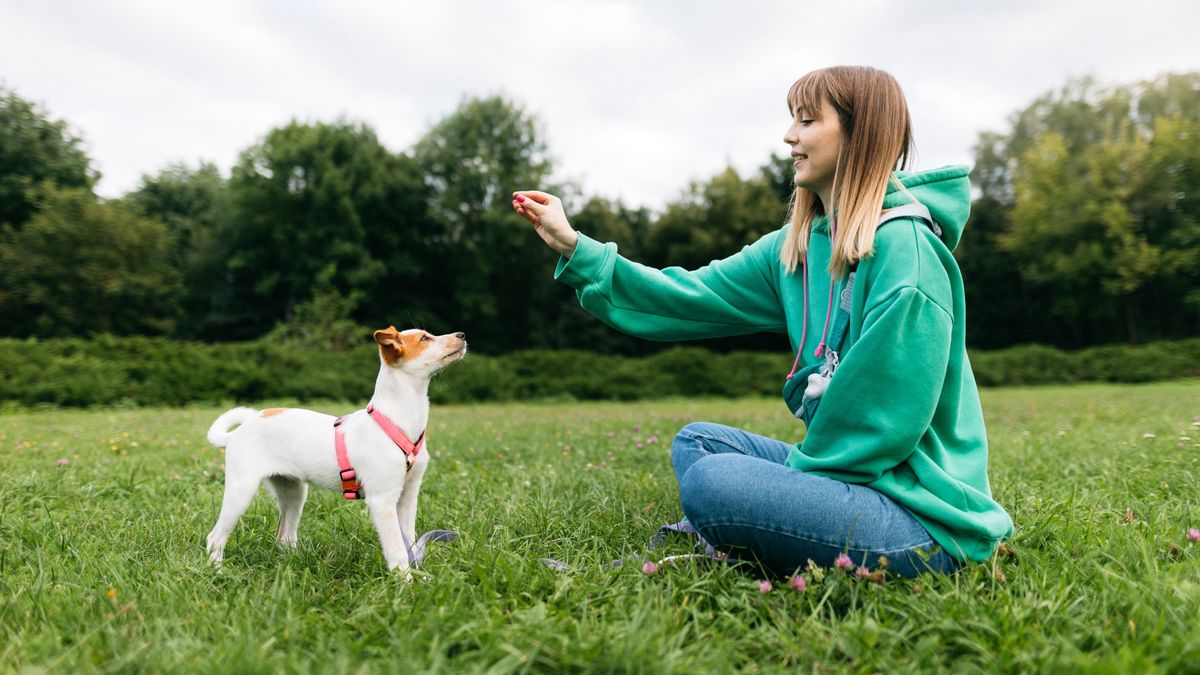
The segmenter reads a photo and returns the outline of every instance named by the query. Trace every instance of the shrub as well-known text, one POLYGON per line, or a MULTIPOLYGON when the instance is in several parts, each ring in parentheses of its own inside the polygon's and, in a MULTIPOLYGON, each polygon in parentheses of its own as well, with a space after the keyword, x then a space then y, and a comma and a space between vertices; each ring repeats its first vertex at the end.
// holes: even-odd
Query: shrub
MULTIPOLYGON (((145 337, 115 337, 102 335, 87 339, 0 339, 0 402, 19 405, 48 404, 77 407, 111 405, 180 405, 194 402, 251 401, 264 399, 366 401, 372 392, 379 361, 374 345, 369 343, 344 351, 321 351, 273 341, 209 344, 145 337)), ((754 352, 714 353, 698 348, 672 348, 646 357, 632 358, 582 351, 529 350, 496 357, 474 354, 435 377, 429 391, 435 403, 545 399, 568 400, 632 400, 679 396, 777 396, 791 362, 789 355, 754 352)), ((971 361, 978 384, 986 387, 1094 381, 1136 382, 1200 376, 1200 338, 1135 346, 1117 345, 1067 352, 1040 345, 1026 345, 993 352, 971 352, 971 361)))

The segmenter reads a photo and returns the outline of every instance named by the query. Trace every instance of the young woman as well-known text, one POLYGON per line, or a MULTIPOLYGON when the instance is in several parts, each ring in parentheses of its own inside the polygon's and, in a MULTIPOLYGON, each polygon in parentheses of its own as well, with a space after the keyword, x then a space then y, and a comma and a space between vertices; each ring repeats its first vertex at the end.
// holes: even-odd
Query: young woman
POLYGON ((809 425, 803 443, 795 444, 704 421, 685 426, 673 441, 672 462, 686 519, 717 549, 752 557, 784 575, 812 562, 828 567, 843 553, 857 565, 875 568, 885 556, 890 570, 909 576, 928 570, 952 572, 965 561, 984 561, 1012 530, 1012 519, 992 498, 987 473, 987 442, 979 399, 964 344, 965 308, 960 272, 952 256, 970 208, 967 168, 949 167, 918 173, 904 173, 912 143, 909 113, 898 83, 886 72, 864 67, 834 67, 811 72, 792 85, 786 100, 793 120, 784 137, 794 159, 796 189, 789 223, 729 257, 693 271, 648 268, 619 257, 615 243, 601 244, 571 229, 558 198, 538 191, 515 192, 512 205, 561 257, 555 278, 576 288, 582 307, 617 329, 651 339, 672 340, 726 336, 762 331, 786 332, 798 355, 784 392, 790 408, 809 425))

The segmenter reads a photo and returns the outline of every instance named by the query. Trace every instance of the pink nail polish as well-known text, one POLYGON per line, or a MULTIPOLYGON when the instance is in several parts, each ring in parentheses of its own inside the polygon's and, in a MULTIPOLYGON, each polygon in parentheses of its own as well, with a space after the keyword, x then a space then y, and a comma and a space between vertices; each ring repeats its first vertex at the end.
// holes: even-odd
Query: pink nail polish
POLYGON ((518 194, 516 197, 517 202, 521 202, 525 201, 525 199, 523 195, 518 194))

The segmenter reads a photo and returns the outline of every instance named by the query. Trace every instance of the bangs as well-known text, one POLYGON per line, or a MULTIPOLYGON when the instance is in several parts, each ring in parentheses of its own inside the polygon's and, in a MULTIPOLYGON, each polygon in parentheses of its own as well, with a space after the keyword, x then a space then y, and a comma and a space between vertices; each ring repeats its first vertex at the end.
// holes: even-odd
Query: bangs
POLYGON ((815 119, 819 119, 822 106, 822 101, 828 98, 828 88, 826 80, 827 69, 821 69, 808 73, 796 81, 789 90, 787 97, 788 113, 792 118, 800 111, 804 111, 812 115, 815 119))

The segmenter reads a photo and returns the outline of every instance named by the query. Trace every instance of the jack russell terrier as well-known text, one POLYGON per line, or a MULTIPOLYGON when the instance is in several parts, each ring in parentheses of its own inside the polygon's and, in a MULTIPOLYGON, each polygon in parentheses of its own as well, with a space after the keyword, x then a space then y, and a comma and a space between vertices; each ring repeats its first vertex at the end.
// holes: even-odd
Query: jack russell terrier
POLYGON ((417 501, 420 485, 429 461, 429 452, 422 452, 429 411, 428 384, 434 374, 465 356, 467 349, 464 332, 434 336, 421 329, 398 331, 394 326, 373 332, 382 363, 369 407, 340 418, 307 410, 275 408, 261 411, 239 406, 220 415, 207 432, 208 442, 225 450, 225 489, 220 515, 206 542, 211 562, 220 564, 228 537, 264 480, 277 499, 280 515, 277 537, 279 545, 296 547, 298 526, 309 483, 331 489, 341 489, 346 499, 364 499, 379 537, 389 570, 397 570, 410 580, 410 542, 414 542, 417 501))

